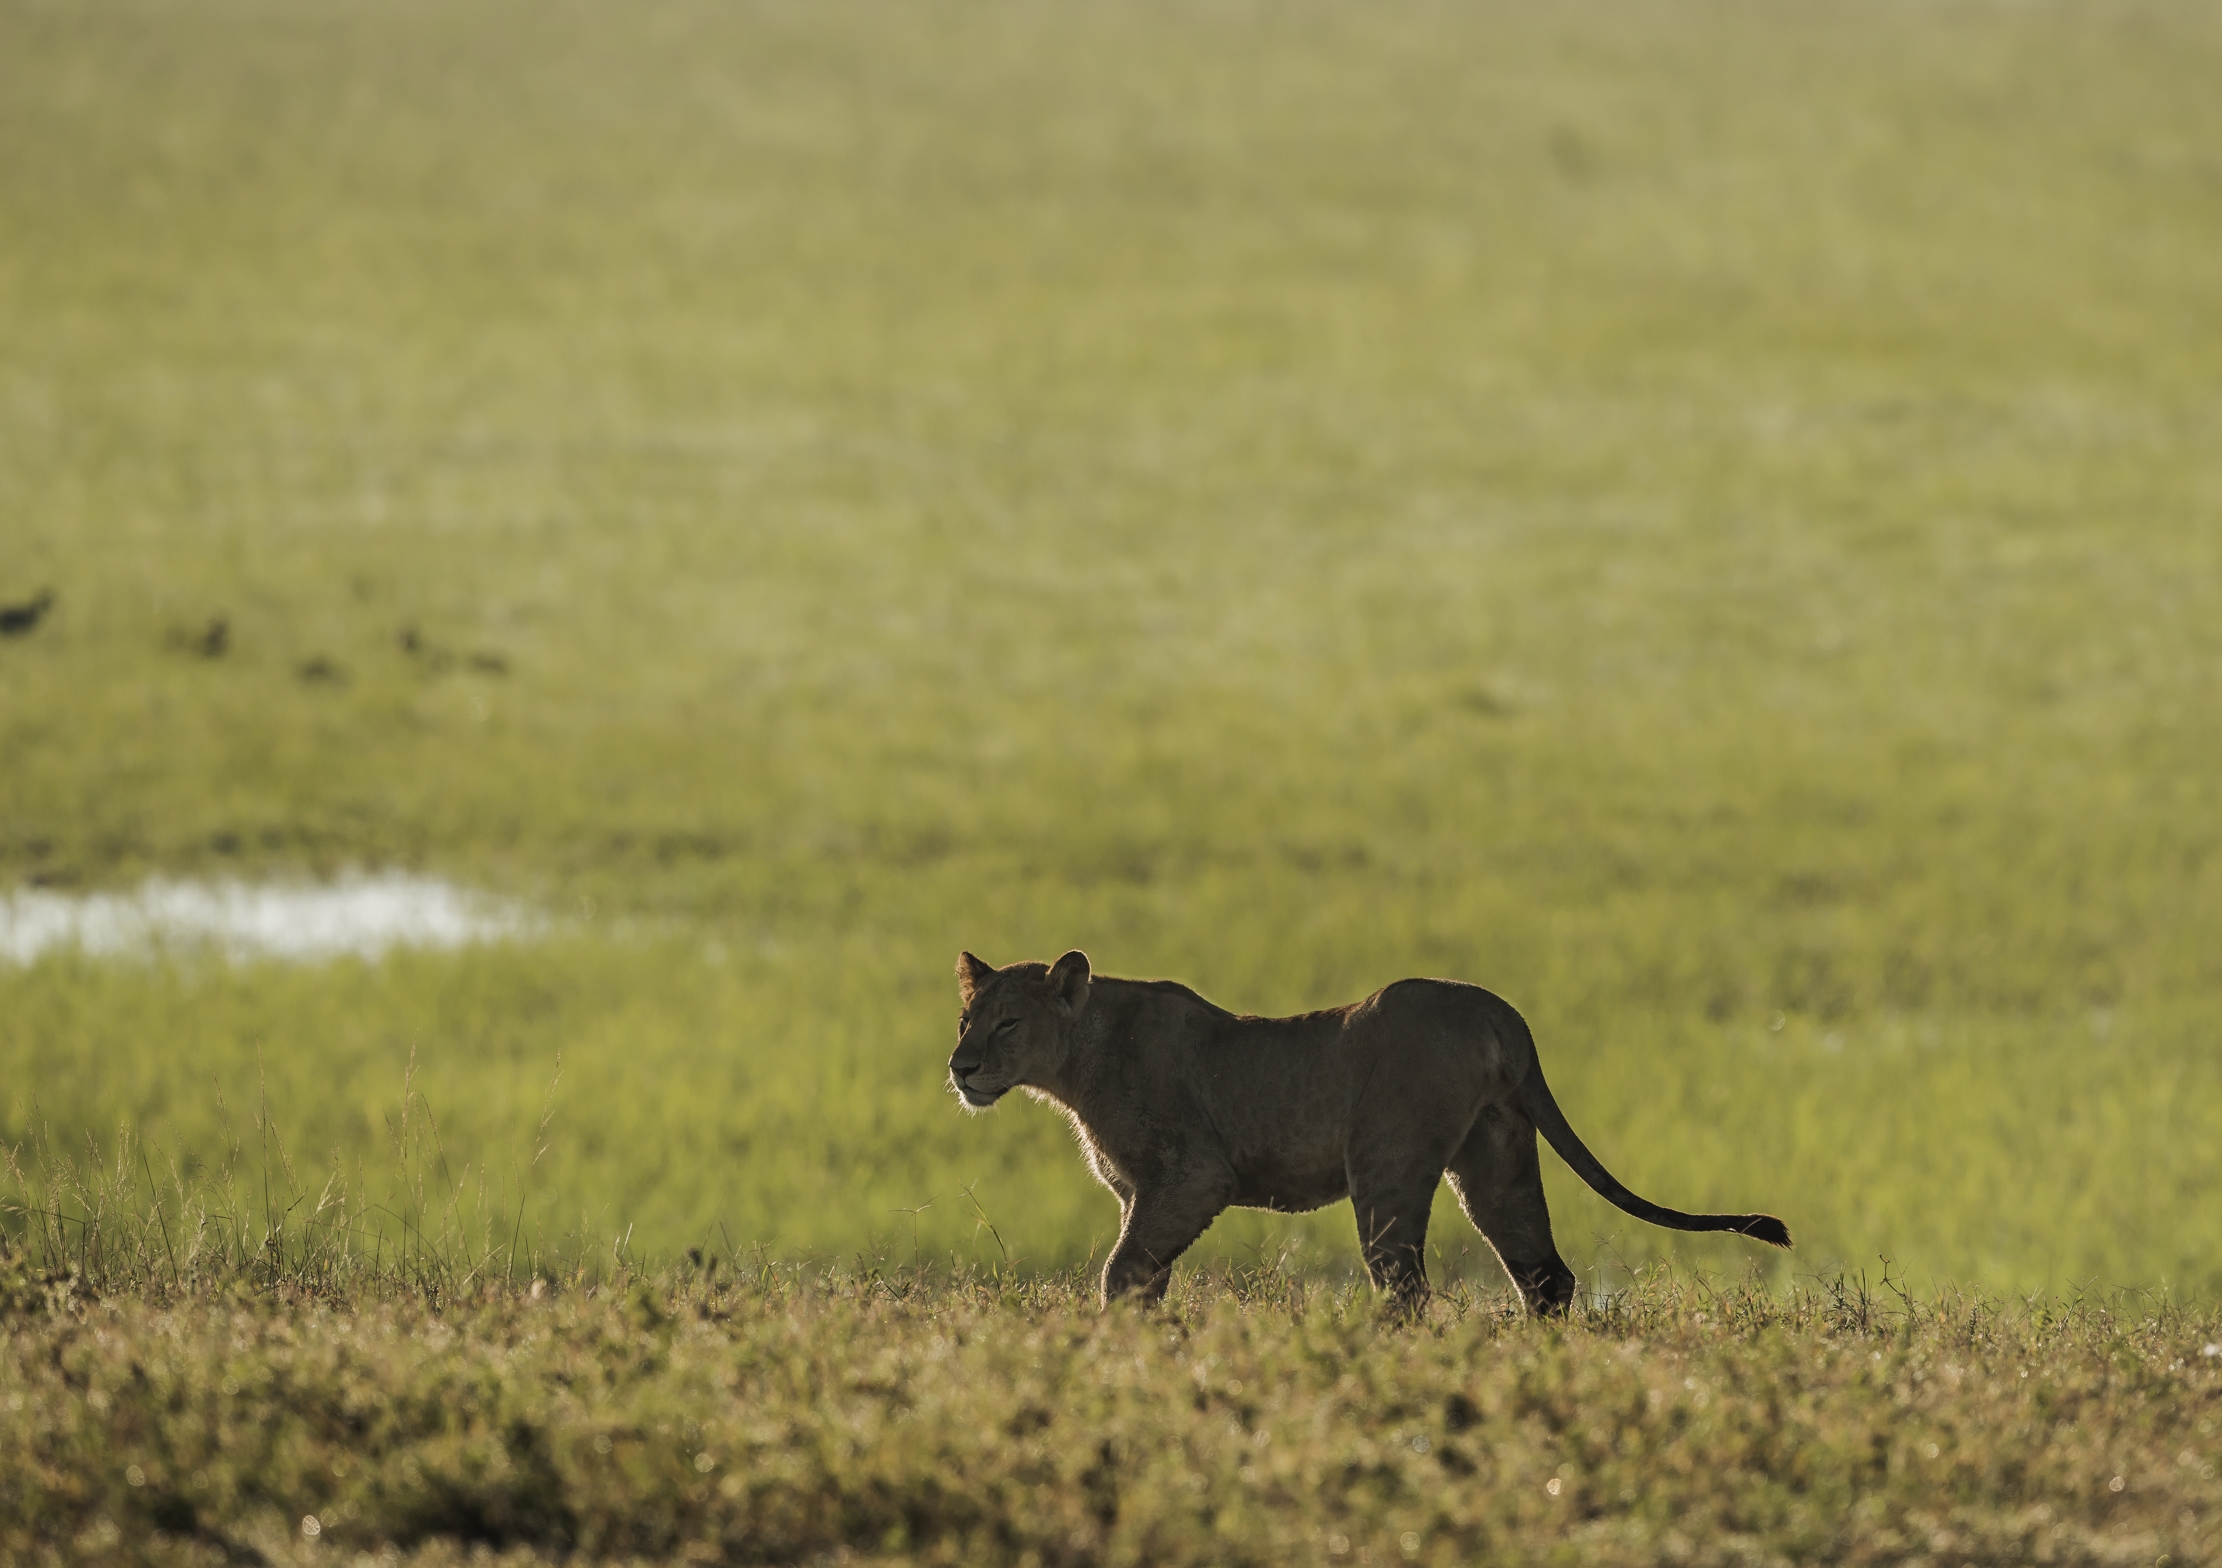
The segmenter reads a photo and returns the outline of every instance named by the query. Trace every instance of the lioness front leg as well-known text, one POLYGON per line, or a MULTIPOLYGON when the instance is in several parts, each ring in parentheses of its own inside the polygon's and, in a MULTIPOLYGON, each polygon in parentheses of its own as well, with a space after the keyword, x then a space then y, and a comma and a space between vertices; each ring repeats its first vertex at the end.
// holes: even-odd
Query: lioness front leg
POLYGON ((1225 1206, 1226 1198, 1213 1190, 1193 1186, 1136 1192, 1126 1207, 1120 1239, 1108 1259, 1102 1278, 1102 1298, 1105 1304, 1117 1299, 1132 1299, 1151 1305, 1164 1299, 1173 1262, 1199 1238, 1225 1206))

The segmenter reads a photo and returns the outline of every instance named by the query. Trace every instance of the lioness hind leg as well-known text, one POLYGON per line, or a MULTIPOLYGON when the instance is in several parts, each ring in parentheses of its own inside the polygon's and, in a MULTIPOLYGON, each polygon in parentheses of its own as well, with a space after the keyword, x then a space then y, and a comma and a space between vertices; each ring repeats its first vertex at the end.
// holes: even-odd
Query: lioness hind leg
POLYGON ((1566 1312, 1577 1290, 1576 1277, 1555 1248, 1541 1175, 1534 1124, 1517 1111, 1493 1107, 1482 1114, 1454 1156, 1446 1173, 1466 1215, 1493 1248, 1531 1310, 1545 1316, 1566 1312))
POLYGON ((1425 1301, 1429 1292, 1424 1251, 1434 1189, 1441 1176, 1441 1169, 1429 1169, 1423 1174, 1408 1173, 1392 1181, 1369 1181, 1353 1170, 1352 1197, 1364 1262, 1376 1289, 1393 1297, 1398 1311, 1409 1313, 1425 1301))

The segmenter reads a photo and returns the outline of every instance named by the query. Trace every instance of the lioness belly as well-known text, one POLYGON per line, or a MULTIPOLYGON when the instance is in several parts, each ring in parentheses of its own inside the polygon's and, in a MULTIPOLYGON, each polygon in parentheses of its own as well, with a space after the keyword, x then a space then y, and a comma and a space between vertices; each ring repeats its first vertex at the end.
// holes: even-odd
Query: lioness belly
POLYGON ((1303 1213, 1347 1197, 1347 1175, 1339 1162, 1333 1168, 1305 1168, 1281 1163, 1260 1163, 1238 1171, 1234 1206, 1303 1213))

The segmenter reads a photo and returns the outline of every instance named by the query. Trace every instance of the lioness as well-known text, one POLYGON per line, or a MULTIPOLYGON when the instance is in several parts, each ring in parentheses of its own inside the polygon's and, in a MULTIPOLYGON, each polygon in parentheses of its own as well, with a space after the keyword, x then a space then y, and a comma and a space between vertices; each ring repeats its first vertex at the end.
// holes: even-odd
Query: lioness
POLYGON ((1075 949, 1052 963, 1025 962, 998 969, 965 951, 956 965, 964 1011, 948 1081, 968 1108, 986 1109, 1015 1087, 1058 1105, 1070 1120, 1092 1172, 1121 1202, 1122 1231, 1102 1274, 1102 1298, 1162 1299, 1173 1263, 1229 1205, 1295 1213, 1352 1197, 1366 1266, 1374 1284, 1408 1310, 1427 1295, 1423 1247, 1435 1186, 1444 1175, 1533 1311, 1555 1315, 1569 1307, 1577 1282, 1552 1240, 1536 1145, 1537 1130, 1593 1189, 1630 1215, 1671 1229, 1737 1232, 1785 1249, 1792 1244, 1783 1221, 1763 1214, 1687 1214, 1648 1203, 1617 1181, 1575 1135, 1543 1080, 1531 1031, 1510 1004, 1473 984, 1433 979, 1402 980, 1353 1005, 1284 1019, 1232 1014, 1177 983, 1092 977, 1088 957, 1075 949))

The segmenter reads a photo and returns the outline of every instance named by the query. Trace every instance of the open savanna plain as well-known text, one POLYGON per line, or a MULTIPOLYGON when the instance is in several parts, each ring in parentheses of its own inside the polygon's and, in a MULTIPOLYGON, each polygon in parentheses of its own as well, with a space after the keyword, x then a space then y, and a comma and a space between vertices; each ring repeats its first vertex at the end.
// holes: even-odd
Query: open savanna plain
POLYGON ((0 896, 128 892, 151 877, 268 883, 407 869, 532 911, 517 940, 305 965, 198 952, 0 957, 0 1557, 463 1555, 1093 1561, 2199 1561, 2215 1557, 2222 1170, 2222 12, 2172 0, 1799 4, 863 3, 0 5, 0 607, 51 606, 0 638, 0 896), (1446 1198, 1430 1240, 1443 1297, 1417 1326, 1380 1324, 1355 1269, 1350 1213, 1222 1219, 1162 1315, 1095 1312, 1081 1283, 1117 1219, 1042 1106, 963 1116, 943 1087, 960 946, 999 963, 1082 946, 1103 974, 1175 976, 1242 1012, 1324 1007, 1412 973, 1478 981, 1524 1011, 1568 1116, 1623 1180, 1675 1207, 1781 1213, 1795 1255, 1639 1227, 1544 1160, 1562 1247, 1590 1290, 1567 1326, 1519 1319, 1486 1250, 1446 1198))

